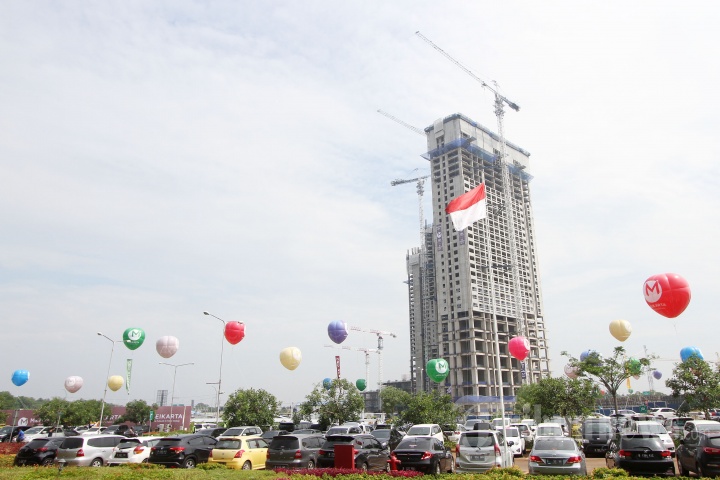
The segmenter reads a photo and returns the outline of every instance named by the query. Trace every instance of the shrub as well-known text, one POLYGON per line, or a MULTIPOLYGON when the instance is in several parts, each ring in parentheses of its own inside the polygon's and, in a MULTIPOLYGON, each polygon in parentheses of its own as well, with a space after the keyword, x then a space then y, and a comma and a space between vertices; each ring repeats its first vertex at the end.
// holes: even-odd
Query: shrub
POLYGON ((596 479, 600 479, 618 477, 629 477, 628 473, 624 470, 619 468, 612 468, 600 467, 602 468, 597 468, 592 472, 591 476, 596 479))

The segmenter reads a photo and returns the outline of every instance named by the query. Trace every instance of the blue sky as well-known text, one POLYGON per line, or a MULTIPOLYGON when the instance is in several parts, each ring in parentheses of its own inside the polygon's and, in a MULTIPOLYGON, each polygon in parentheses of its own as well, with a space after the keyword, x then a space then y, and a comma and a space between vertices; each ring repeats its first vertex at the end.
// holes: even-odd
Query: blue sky
MULTIPOLYGON (((153 343, 164 334, 179 337, 180 350, 169 362, 195 364, 178 370, 177 400, 214 402, 214 391, 205 383, 218 380, 221 323, 201 313, 246 322, 246 339, 225 349, 222 389, 264 388, 286 403, 302 401, 315 384, 334 374, 336 350, 328 348, 327 325, 333 320, 399 335, 385 341, 383 379, 398 379, 409 372, 405 252, 419 242, 415 185, 389 186, 392 179, 413 177, 427 168, 425 139, 375 112, 380 108, 419 128, 458 111, 495 130, 492 95, 414 35, 419 30, 485 80, 498 80, 504 94, 522 107, 506 114, 505 136, 531 153, 532 195, 553 371, 559 376, 565 363, 559 352, 610 351, 617 343, 608 332, 609 321, 624 317, 635 329, 624 345, 633 356, 647 348, 662 358, 679 359, 680 348, 693 344, 715 361, 713 291, 718 260, 718 83, 718 9, 714 3, 614 2, 592 5, 569 2, 418 2, 390 2, 18 2, 0 3, 0 166, 3 182, 0 198, 0 320, 4 333, 0 359, 6 370, 0 389, 35 397, 64 396, 64 377, 77 374, 86 380, 83 389, 68 398, 100 398, 111 346, 97 331, 119 340, 126 327, 141 327, 147 331, 147 343, 137 351, 117 348, 110 373, 121 373, 126 357, 135 360, 132 390, 107 395, 110 403, 154 399, 156 390, 171 388, 172 369, 161 365, 153 343), (686 312, 673 321, 657 315, 645 304, 640 287, 648 276, 665 272, 677 272, 689 280, 694 296, 686 312), (278 353, 291 345, 303 351, 303 363, 293 372, 281 367, 278 353), (18 389, 9 380, 16 367, 30 370, 32 380, 18 389)), ((342 375, 352 380, 365 376, 364 354, 342 351, 342 375)), ((352 332, 346 345, 374 348, 375 335, 352 332)), ((377 358, 372 356, 370 384, 377 383, 377 358)), ((657 363, 667 379, 673 362, 657 363)))

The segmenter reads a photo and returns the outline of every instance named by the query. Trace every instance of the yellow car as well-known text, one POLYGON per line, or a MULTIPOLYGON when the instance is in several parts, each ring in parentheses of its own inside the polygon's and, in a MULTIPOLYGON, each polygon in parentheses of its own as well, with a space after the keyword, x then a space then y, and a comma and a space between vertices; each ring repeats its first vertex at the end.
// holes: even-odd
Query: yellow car
POLYGON ((256 436, 226 437, 221 436, 211 452, 209 462, 225 465, 229 468, 248 470, 252 470, 265 469, 265 464, 268 445, 265 439, 256 436))

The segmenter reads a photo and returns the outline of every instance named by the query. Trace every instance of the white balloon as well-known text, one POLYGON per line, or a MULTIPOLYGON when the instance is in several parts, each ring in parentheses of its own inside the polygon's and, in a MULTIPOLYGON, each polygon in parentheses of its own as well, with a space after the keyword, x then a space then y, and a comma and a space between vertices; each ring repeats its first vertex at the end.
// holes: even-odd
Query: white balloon
POLYGON ((78 391, 82 388, 84 382, 82 378, 78 376, 70 376, 66 378, 64 385, 66 390, 71 393, 74 393, 78 391))
POLYGON ((169 358, 173 356, 178 350, 179 346, 179 341, 176 337, 172 336, 164 336, 157 340, 156 345, 156 349, 159 355, 165 358, 169 358))
POLYGON ((566 376, 572 379, 574 379, 578 377, 578 368, 573 366, 569 364, 566 364, 564 368, 564 372, 566 376))

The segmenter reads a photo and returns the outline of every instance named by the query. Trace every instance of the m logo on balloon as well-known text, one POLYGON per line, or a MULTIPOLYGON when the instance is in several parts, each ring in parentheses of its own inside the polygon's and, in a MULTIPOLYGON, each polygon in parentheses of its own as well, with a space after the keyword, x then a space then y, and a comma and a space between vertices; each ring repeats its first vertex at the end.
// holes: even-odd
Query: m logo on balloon
POLYGON ((651 276, 644 282, 643 291, 646 302, 653 310, 662 315, 669 318, 674 318, 680 315, 690 303, 691 295, 689 284, 682 276, 672 273, 666 273, 651 276))

